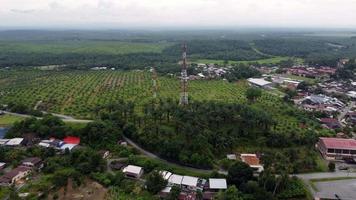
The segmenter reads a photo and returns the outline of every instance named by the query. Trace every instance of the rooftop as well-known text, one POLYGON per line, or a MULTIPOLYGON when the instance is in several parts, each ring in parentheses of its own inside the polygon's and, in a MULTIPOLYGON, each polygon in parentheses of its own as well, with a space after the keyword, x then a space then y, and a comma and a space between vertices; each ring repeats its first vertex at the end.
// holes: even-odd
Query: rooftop
POLYGON ((72 136, 68 136, 62 140, 64 141, 64 142, 68 144, 79 144, 80 143, 80 139, 81 138, 72 136))
POLYGON ((247 164, 251 166, 254 165, 260 165, 260 161, 256 154, 241 154, 241 160, 247 164))
POLYGON ((322 137, 318 139, 325 145, 326 148, 335 149, 341 149, 356 150, 356 140, 352 139, 334 138, 328 138, 322 137))
POLYGON ((28 163, 37 164, 41 162, 42 161, 41 158, 37 157, 29 157, 31 158, 27 158, 22 161, 22 163, 28 163))
POLYGON ((125 172, 135 174, 140 174, 142 169, 142 167, 137 166, 133 165, 129 165, 123 169, 124 174, 125 172))
POLYGON ((250 78, 246 80, 248 80, 248 82, 249 82, 259 86, 264 86, 272 83, 261 78, 250 78))
POLYGON ((183 177, 184 176, 174 174, 172 175, 171 175, 168 181, 170 183, 174 184, 181 185, 183 177))
POLYGON ((227 189, 227 184, 226 179, 222 179, 210 178, 209 181, 209 188, 212 189, 227 189))
POLYGON ((24 139, 22 138, 13 138, 9 140, 6 144, 7 145, 12 146, 16 146, 21 144, 24 139))
POLYGON ((196 177, 188 176, 184 176, 181 183, 182 185, 193 186, 197 186, 198 182, 198 178, 196 177))

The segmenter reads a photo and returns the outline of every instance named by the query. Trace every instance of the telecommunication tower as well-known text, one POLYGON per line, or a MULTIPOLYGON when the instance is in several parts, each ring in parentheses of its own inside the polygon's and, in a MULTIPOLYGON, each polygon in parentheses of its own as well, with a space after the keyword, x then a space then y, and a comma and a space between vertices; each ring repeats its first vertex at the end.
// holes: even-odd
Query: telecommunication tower
POLYGON ((179 104, 182 105, 188 105, 188 81, 187 66, 187 46, 188 45, 184 44, 182 46, 182 52, 183 50, 182 57, 182 61, 181 78, 181 89, 180 100, 179 104))

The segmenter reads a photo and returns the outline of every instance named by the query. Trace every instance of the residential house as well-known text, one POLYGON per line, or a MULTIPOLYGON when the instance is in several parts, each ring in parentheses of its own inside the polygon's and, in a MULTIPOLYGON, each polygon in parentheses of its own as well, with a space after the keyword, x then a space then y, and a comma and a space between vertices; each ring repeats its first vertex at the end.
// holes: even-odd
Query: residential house
POLYGON ((6 165, 6 163, 2 162, 0 162, 0 170, 4 169, 6 165))
POLYGON ((19 146, 23 144, 21 143, 25 140, 22 138, 11 138, 13 139, 9 139, 8 143, 7 141, 5 145, 8 146, 19 146))
POLYGON ((263 171, 264 169, 263 165, 260 164, 260 160, 257 156, 256 154, 241 154, 240 157, 242 161, 243 162, 244 162, 249 165, 249 166, 255 170, 255 172, 259 173, 263 171))
POLYGON ((4 175, 0 177, 0 185, 5 186, 9 186, 14 184, 27 176, 31 173, 31 168, 24 166, 20 166, 12 170, 4 175))
POLYGON ((40 169, 43 167, 43 163, 41 158, 37 157, 29 157, 31 158, 27 158, 22 161, 21 164, 23 166, 29 167, 33 169, 33 168, 40 169))
POLYGON ((336 129, 341 128, 341 125, 339 121, 337 120, 339 119, 331 118, 321 118, 320 121, 326 129, 327 128, 332 129, 336 129))
POLYGON ((183 176, 183 178, 181 184, 183 190, 194 191, 198 190, 197 189, 198 182, 198 178, 197 177, 187 176, 183 176))
POLYGON ((270 89, 272 87, 273 83, 265 80, 262 78, 249 78, 248 80, 247 78, 248 83, 252 86, 258 87, 266 89, 270 89))
POLYGON ((318 149, 325 159, 332 160, 352 159, 356 159, 356 140, 352 139, 334 138, 332 138, 320 137, 318 142, 316 145, 317 149, 318 149))

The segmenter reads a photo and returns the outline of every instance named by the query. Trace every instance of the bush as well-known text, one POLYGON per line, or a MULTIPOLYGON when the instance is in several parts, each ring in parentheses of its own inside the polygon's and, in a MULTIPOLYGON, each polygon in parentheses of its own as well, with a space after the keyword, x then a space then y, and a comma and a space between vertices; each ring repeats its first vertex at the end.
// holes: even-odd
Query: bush
POLYGON ((328 167, 328 168, 330 172, 334 172, 335 171, 335 167, 336 167, 334 162, 329 162, 328 167))

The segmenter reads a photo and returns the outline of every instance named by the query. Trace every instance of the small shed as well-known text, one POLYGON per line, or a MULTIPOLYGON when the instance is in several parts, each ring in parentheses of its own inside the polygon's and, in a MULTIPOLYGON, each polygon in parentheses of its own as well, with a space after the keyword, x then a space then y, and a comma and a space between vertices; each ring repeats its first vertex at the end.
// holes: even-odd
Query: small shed
POLYGON ((138 166, 133 165, 129 165, 122 170, 124 174, 128 177, 137 178, 137 179, 141 177, 143 174, 143 168, 138 166))
POLYGON ((216 190, 220 190, 227 189, 227 184, 226 179, 220 178, 210 178, 209 181, 209 189, 216 190))

